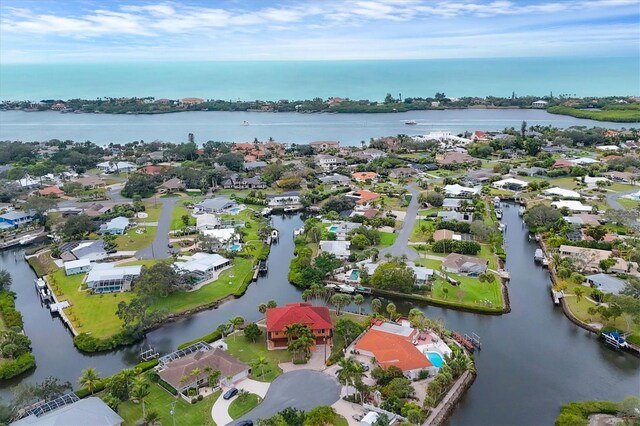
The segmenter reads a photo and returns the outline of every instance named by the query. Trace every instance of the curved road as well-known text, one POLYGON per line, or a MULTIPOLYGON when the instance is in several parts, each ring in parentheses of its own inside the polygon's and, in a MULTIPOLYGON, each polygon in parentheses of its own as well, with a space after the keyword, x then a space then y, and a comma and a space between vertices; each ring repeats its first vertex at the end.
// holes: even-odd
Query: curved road
POLYGON ((624 207, 617 201, 620 197, 625 195, 637 193, 640 189, 633 189, 635 190, 631 190, 623 192, 613 192, 607 195, 606 198, 607 203, 613 208, 616 209, 624 209, 624 207))
POLYGON ((404 255, 406 255, 409 260, 416 260, 419 256, 413 249, 408 246, 409 239, 414 228, 419 207, 418 199, 420 193, 414 184, 406 185, 406 188, 412 195, 401 229, 398 233, 395 243, 389 247, 380 250, 380 257, 383 257, 387 253, 397 257, 404 255))
POLYGON ((291 407, 306 411, 320 405, 331 405, 339 400, 341 388, 337 380, 324 373, 312 370, 299 370, 286 373, 278 377, 272 382, 262 403, 246 415, 231 423, 235 424, 243 420, 251 420, 255 422, 259 419, 271 417, 287 407, 291 407))

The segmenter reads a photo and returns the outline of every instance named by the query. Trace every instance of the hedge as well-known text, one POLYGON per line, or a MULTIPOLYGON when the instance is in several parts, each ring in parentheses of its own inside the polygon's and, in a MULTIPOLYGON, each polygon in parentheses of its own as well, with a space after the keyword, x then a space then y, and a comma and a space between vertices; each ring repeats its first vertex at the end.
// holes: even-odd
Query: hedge
POLYGON ((4 361, 0 366, 0 379, 8 379, 16 376, 22 373, 35 367, 36 365, 35 358, 33 354, 28 352, 21 355, 15 359, 4 361))
POLYGON ((0 311, 7 327, 8 328, 12 328, 16 327, 23 330, 23 319, 21 313, 15 309, 15 299, 16 295, 14 292, 7 290, 2 290, 0 293, 0 311))
POLYGON ((177 350, 183 349, 188 346, 198 342, 203 341, 209 343, 218 340, 222 338, 222 334, 217 330, 214 331, 206 335, 199 338, 188 341, 183 343, 178 346, 177 350))
POLYGON ((123 331, 106 339, 99 339, 87 333, 81 333, 74 337, 74 345, 80 350, 86 352, 99 352, 112 350, 120 346, 130 345, 138 340, 137 337, 125 331, 123 331))
POLYGON ((619 404, 611 401, 584 401, 582 402, 574 402, 562 405, 560 413, 555 422, 555 426, 586 426, 589 422, 588 417, 593 414, 609 414, 616 415, 619 409, 619 404))
MULTIPOLYGON (((160 362, 156 359, 152 359, 152 360, 140 362, 133 368, 136 373, 140 374, 155 367, 160 362)), ((102 378, 96 385, 93 391, 93 395, 105 389, 108 382, 111 376, 107 376, 109 377, 102 378)), ((81 399, 91 395, 91 392, 85 388, 81 388, 73 392, 81 399)))

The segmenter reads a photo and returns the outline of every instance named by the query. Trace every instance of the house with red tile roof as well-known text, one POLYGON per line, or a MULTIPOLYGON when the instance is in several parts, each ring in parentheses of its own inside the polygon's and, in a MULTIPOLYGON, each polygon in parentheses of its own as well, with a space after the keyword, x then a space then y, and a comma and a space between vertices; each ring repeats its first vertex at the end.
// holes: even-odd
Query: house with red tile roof
POLYGON ((316 344, 332 344, 333 331, 334 327, 332 321, 328 308, 323 306, 314 306, 308 303, 293 303, 280 307, 267 309, 266 313, 267 335, 267 344, 269 350, 280 349, 286 349, 288 345, 288 337, 286 333, 287 328, 295 324, 303 324, 309 327, 316 339, 316 344))
POLYGON ((352 191, 344 195, 346 197, 354 200, 356 204, 361 205, 365 205, 374 200, 380 197, 380 194, 371 191, 365 190, 358 190, 356 191, 352 191))
POLYGON ((355 181, 361 182, 365 182, 368 180, 374 181, 378 176, 378 174, 374 172, 355 172, 351 174, 355 181))
POLYGON ((156 165, 148 165, 136 170, 140 173, 146 174, 149 175, 157 175, 161 173, 165 170, 165 167, 156 165))
POLYGON ((50 186, 34 191, 34 194, 42 196, 46 196, 59 197, 65 195, 64 191, 57 186, 50 186))
POLYGON ((574 166, 574 163, 571 162, 567 160, 558 159, 560 160, 556 160, 552 167, 555 168, 570 168, 574 166))

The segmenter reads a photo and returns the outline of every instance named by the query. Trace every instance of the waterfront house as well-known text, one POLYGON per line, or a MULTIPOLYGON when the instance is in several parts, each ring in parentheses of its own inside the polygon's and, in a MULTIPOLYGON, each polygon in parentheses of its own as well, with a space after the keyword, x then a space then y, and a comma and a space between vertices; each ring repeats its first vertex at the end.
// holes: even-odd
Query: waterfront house
POLYGON ((205 213, 220 213, 235 206, 238 206, 236 202, 225 197, 214 197, 216 198, 206 199, 194 205, 194 211, 196 214, 205 213))
POLYGON ((577 199, 582 197, 578 192, 558 187, 554 187, 543 190, 543 194, 549 196, 563 198, 573 198, 577 199))
POLYGON ((452 211, 441 211, 437 213, 437 217, 441 220, 447 222, 453 221, 464 222, 469 222, 469 223, 473 221, 473 214, 469 213, 460 212, 452 211))
POLYGON ((108 293, 124 291, 129 291, 133 282, 141 273, 142 265, 124 266, 117 266, 112 263, 96 263, 91 268, 85 279, 85 284, 91 289, 93 293, 108 293))
POLYGON ((457 198, 472 196, 480 194, 481 190, 481 186, 472 187, 468 187, 462 186, 458 184, 454 184, 452 185, 445 185, 444 190, 445 195, 451 197, 459 197, 457 198))
POLYGON ((521 180, 513 178, 508 178, 506 179, 499 180, 492 183, 492 187, 499 189, 504 189, 514 191, 520 191, 528 187, 528 182, 521 180))
POLYGON ((537 100, 532 103, 532 107, 535 108, 540 109, 544 109, 547 107, 548 103, 547 101, 541 100, 537 100))
MULTIPOLYGON (((445 210, 456 211, 460 208, 464 199, 460 198, 445 198, 441 207, 445 210)), ((472 201, 470 200, 466 200, 470 202, 472 201)))
POLYGON ((355 181, 360 182, 365 182, 369 181, 373 182, 377 181, 378 174, 374 172, 355 172, 351 174, 355 181))
POLYGON ((28 212, 18 211, 10 211, 1 215, 0 216, 0 224, 6 224, 6 226, 11 226, 17 228, 20 226, 28 224, 32 222, 34 218, 32 213, 28 212))
POLYGON ((610 275, 602 273, 597 274, 589 275, 585 277, 585 281, 590 285, 605 293, 618 294, 624 289, 626 285, 625 281, 619 279, 610 275))
POLYGON ((552 201, 551 206, 558 209, 567 208, 573 212, 591 212, 593 209, 593 207, 589 205, 583 205, 581 201, 573 200, 561 200, 557 201, 552 201))
POLYGON ((64 262, 63 267, 64 265, 65 275, 73 275, 88 272, 91 268, 91 261, 88 259, 82 259, 80 260, 76 260, 64 262))
POLYGON ((338 259, 345 260, 351 255, 350 248, 350 241, 319 241, 320 254, 325 252, 333 254, 338 259))
POLYGON ((423 286, 428 284, 433 278, 434 274, 434 270, 429 268, 418 266, 409 262, 407 265, 414 273, 415 281, 415 286, 423 286))
POLYGON ((60 425, 71 426, 80 425, 103 426, 121 426, 125 420, 121 417, 99 398, 93 396, 81 399, 74 393, 70 393, 53 400, 37 405, 29 407, 26 411, 25 416, 11 424, 11 426, 47 426, 60 425))
POLYGON ((356 204, 360 205, 364 205, 368 204, 372 201, 380 197, 380 195, 374 192, 366 190, 358 190, 356 191, 352 191, 345 194, 345 197, 349 198, 355 201, 356 204))
POLYGON ((204 99, 195 97, 185 97, 180 100, 180 105, 185 107, 192 106, 204 103, 204 99))
POLYGON ((299 193, 290 193, 276 196, 274 195, 268 195, 268 207, 277 209, 288 208, 297 209, 302 208, 302 204, 300 198, 299 193))
POLYGON ((102 225, 98 231, 99 234, 121 235, 125 234, 130 225, 130 222, 128 218, 121 216, 114 218, 102 225))
POLYGON ((229 387, 249 376, 250 370, 249 366, 232 356, 220 347, 215 347, 203 342, 190 345, 189 350, 180 350, 160 358, 160 362, 156 369, 160 378, 174 388, 178 393, 183 394, 189 389, 198 387, 208 382, 209 370, 220 372, 220 380, 229 387), (194 371, 199 372, 198 376, 193 374, 194 371), (184 380, 186 376, 188 380, 184 380))
POLYGON ((187 275, 197 283, 217 277, 221 271, 231 266, 232 264, 230 260, 218 254, 202 253, 195 253, 187 261, 174 262, 173 267, 179 272, 187 275))
POLYGON ((442 268, 444 271, 458 274, 463 274, 476 276, 487 271, 488 264, 488 260, 473 256, 469 256, 455 253, 451 253, 444 258, 442 262, 442 268))
POLYGON ((166 194, 175 192, 180 191, 185 189, 185 183, 180 179, 176 177, 170 179, 159 185, 157 189, 160 194, 166 194))
POLYGON ((96 167, 105 173, 109 174, 112 173, 129 172, 134 171, 138 168, 136 165, 129 162, 123 161, 115 161, 117 162, 109 161, 98 163, 96 167))
POLYGON ((310 142, 309 145, 310 146, 316 151, 325 151, 329 149, 335 149, 339 148, 340 142, 336 141, 313 141, 315 142, 310 142))
POLYGON ((339 241, 343 241, 347 239, 350 232, 359 227, 363 225, 359 223, 353 222, 338 221, 340 222, 332 222, 328 228, 327 227, 328 232, 336 233, 336 239, 339 241))
POLYGON ((474 142, 487 142, 491 140, 490 136, 487 132, 483 131, 474 131, 472 135, 471 136, 471 140, 474 142))
POLYGON ((324 184, 328 185, 343 186, 347 186, 351 183, 351 179, 348 177, 340 174, 334 173, 336 174, 325 176, 319 177, 319 180, 324 184))
POLYGON ((559 246, 559 252, 561 256, 573 258, 575 266, 582 272, 601 272, 600 261, 611 258, 615 261, 614 265, 608 269, 608 272, 613 273, 627 273, 629 270, 629 265, 623 258, 614 257, 612 252, 608 250, 604 250, 564 245, 559 246))
POLYGON ((107 254, 105 248, 105 241, 100 239, 101 240, 93 240, 75 241, 64 243, 60 245, 61 258, 63 261, 84 260, 88 260, 93 261, 105 258, 107 254))
POLYGON ((266 309, 267 336, 267 346, 269 350, 278 349, 287 349, 289 337, 285 332, 291 325, 300 324, 306 325, 314 335, 317 344, 325 344, 332 345, 333 332, 334 328, 330 313, 328 308, 324 306, 316 306, 306 303, 293 303, 280 307, 266 309))
POLYGON ((324 170, 332 170, 347 163, 343 158, 338 157, 330 155, 318 154, 315 158, 316 164, 324 170))

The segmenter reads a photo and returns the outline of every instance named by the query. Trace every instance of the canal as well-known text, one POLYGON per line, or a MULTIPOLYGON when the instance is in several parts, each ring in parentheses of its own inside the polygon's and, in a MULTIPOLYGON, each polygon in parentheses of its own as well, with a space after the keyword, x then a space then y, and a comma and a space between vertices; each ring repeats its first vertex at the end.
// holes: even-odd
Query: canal
MULTIPOLYGON (((503 222, 507 225, 505 240, 508 255, 507 266, 513 280, 508 284, 512 313, 501 316, 485 316, 395 300, 399 312, 406 312, 416 306, 430 316, 443 318, 449 328, 464 332, 476 332, 482 338, 483 348, 476 356, 478 378, 461 402, 450 421, 451 425, 527 425, 552 424, 561 403, 573 400, 596 399, 621 399, 628 394, 640 394, 640 359, 608 349, 595 338, 566 319, 559 308, 552 306, 548 289, 550 277, 547 271, 534 265, 533 254, 536 246, 528 240, 515 206, 505 205, 503 222)), ((33 382, 50 375, 74 382, 84 367, 96 367, 104 376, 139 362, 140 347, 150 345, 165 354, 179 344, 208 333, 233 316, 241 315, 250 321, 260 317, 256 306, 273 298, 280 304, 300 300, 300 292, 287 282, 288 265, 293 251, 292 231, 302 225, 302 219, 297 216, 275 216, 272 223, 280 232, 280 242, 271 248, 268 275, 251 286, 243 297, 180 321, 169 324, 148 334, 147 339, 138 345, 101 355, 85 355, 74 349, 70 335, 57 319, 52 319, 48 312, 40 307, 33 285, 34 274, 23 260, 21 251, 5 251, 0 256, 0 268, 9 269, 14 279, 13 289, 18 293, 17 307, 24 313, 26 333, 31 337, 38 366, 35 371, 21 380, 33 382)), ((0 393, 6 400, 10 395, 7 385, 0 393)))

